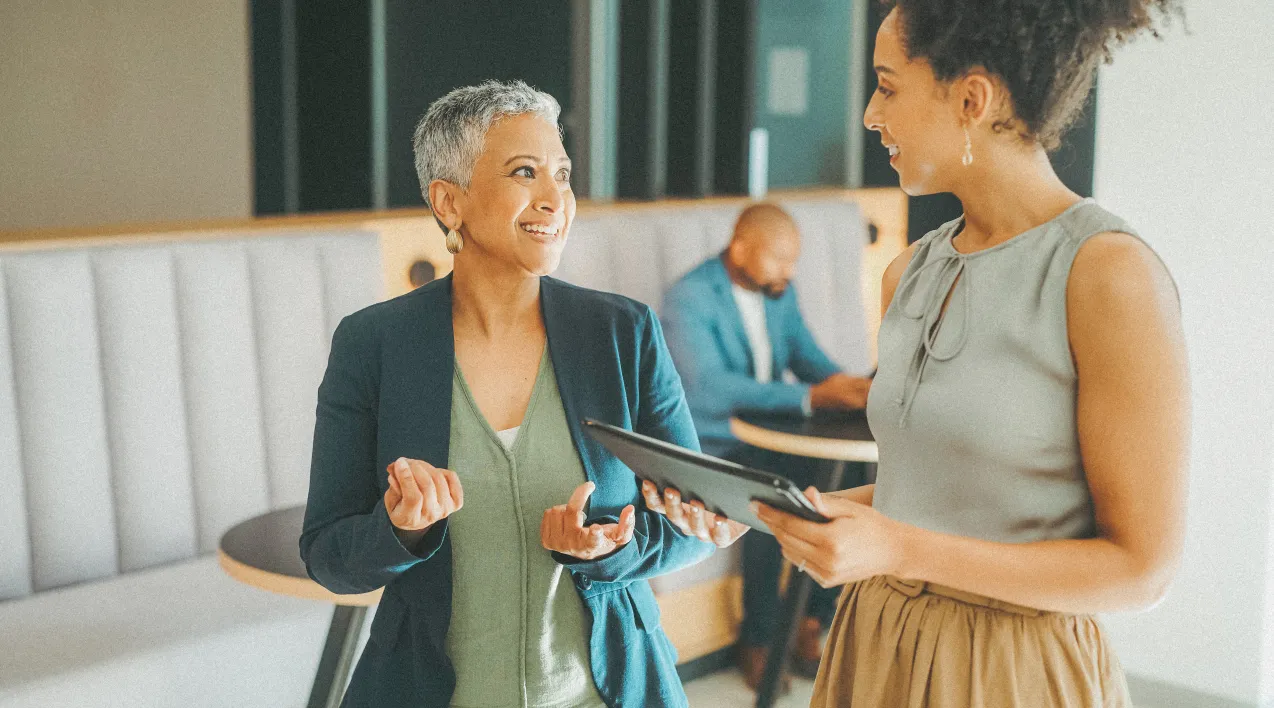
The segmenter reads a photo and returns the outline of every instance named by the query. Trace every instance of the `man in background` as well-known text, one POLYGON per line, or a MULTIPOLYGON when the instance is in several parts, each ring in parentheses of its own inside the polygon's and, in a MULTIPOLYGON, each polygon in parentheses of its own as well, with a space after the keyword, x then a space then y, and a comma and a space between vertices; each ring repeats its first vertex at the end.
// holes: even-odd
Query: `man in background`
MULTIPOLYGON (((670 351, 683 381, 703 451, 748 466, 784 475, 803 488, 816 482, 817 461, 781 454, 743 445, 729 432, 729 417, 744 410, 809 416, 814 410, 864 408, 871 380, 844 374, 819 347, 804 323, 791 282, 800 252, 800 234, 793 219, 776 204, 762 203, 747 207, 738 218, 730 244, 720 256, 710 258, 673 285, 665 295, 661 317, 670 351), (782 375, 790 370, 796 382, 785 382, 782 375)), ((777 593, 782 554, 772 535, 751 532, 743 537, 744 615, 739 663, 748 686, 756 690, 778 624, 781 604, 777 593)), ((821 654, 821 632, 833 616, 838 589, 814 588, 807 617, 800 626, 795 665, 799 673, 813 675, 821 654)))

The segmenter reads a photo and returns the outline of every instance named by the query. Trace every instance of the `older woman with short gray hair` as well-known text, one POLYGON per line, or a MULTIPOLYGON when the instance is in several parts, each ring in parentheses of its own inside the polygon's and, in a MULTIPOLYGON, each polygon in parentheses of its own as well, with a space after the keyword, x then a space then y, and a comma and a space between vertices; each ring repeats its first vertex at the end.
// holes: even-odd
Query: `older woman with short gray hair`
POLYGON ((556 100, 520 82, 490 82, 453 91, 432 105, 415 131, 414 146, 421 189, 455 257, 453 274, 344 318, 334 335, 328 368, 319 390, 310 493, 300 547, 311 576, 335 593, 359 593, 385 587, 369 642, 355 671, 344 706, 461 706, 686 706, 672 647, 659 625, 659 608, 646 580, 701 560, 714 546, 682 532, 664 517, 642 507, 634 474, 581 431, 581 420, 590 417, 696 450, 699 443, 657 319, 647 306, 625 298, 573 287, 547 276, 557 267, 575 214, 569 160, 561 142, 556 100))

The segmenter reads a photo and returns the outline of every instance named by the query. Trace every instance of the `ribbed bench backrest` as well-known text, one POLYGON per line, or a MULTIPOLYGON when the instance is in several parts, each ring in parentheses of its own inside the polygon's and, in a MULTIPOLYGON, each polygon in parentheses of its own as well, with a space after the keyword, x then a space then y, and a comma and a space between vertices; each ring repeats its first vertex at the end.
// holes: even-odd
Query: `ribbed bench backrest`
MULTIPOLYGON (((708 257, 721 253, 728 242, 742 206, 689 204, 659 209, 610 209, 594 214, 582 212, 571 229, 570 238, 556 276, 581 286, 622 294, 652 305, 658 313, 665 290, 708 257)), ((802 251, 794 281, 803 315, 818 343, 847 371, 862 373, 871 365, 862 287, 863 252, 868 242, 868 227, 859 206, 843 199, 801 199, 781 204, 796 220, 802 237, 802 251)))
POLYGON ((0 600, 176 561, 214 550, 221 534, 236 522, 271 509, 305 503, 317 386, 324 371, 331 334, 341 317, 381 298, 383 278, 377 234, 346 230, 277 235, 0 253, 0 600))

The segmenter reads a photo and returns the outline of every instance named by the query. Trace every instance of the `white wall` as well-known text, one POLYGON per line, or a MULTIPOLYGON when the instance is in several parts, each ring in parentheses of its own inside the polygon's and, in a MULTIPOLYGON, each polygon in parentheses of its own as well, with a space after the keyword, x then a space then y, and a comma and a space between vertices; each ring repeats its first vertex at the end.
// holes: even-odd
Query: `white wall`
POLYGON ((1117 54, 1114 65, 1102 71, 1098 109, 1096 190, 1099 201, 1131 221, 1164 257, 1180 284, 1194 395, 1194 427, 1188 537, 1183 568, 1168 600, 1148 614, 1107 619, 1128 673, 1251 704, 1274 700, 1274 483, 1274 200, 1270 196, 1274 173, 1274 4, 1267 0, 1191 0, 1187 5, 1189 35, 1177 28, 1162 42, 1145 39, 1117 54))
POLYGON ((0 0, 0 230, 125 222, 249 216, 252 208, 248 8, 247 0, 110 0, 0 0))

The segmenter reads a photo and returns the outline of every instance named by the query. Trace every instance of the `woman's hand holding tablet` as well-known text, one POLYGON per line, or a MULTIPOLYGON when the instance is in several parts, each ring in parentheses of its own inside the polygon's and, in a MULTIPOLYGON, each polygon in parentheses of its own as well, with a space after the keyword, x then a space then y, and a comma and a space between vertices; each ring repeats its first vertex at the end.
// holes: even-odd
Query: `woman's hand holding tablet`
POLYGON ((585 430, 609 451, 630 467, 642 482, 642 494, 650 510, 664 515, 684 533, 723 547, 733 544, 749 527, 770 533, 768 528, 756 515, 751 502, 759 501, 814 522, 825 523, 831 520, 818 511, 791 481, 773 473, 752 469, 592 419, 584 421, 585 430))
POLYGON ((666 487, 661 495, 657 485, 647 480, 642 480, 641 489, 647 508, 657 513, 664 515, 685 534, 697 537, 706 542, 711 542, 720 548, 726 548, 748 531, 749 527, 707 510, 699 500, 683 502, 679 490, 672 487, 666 487))

